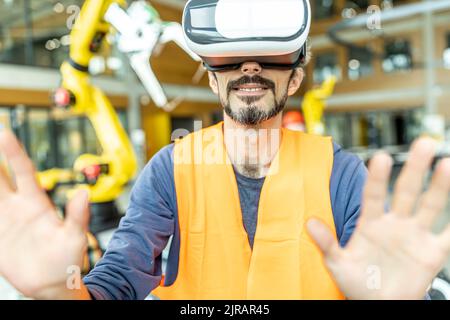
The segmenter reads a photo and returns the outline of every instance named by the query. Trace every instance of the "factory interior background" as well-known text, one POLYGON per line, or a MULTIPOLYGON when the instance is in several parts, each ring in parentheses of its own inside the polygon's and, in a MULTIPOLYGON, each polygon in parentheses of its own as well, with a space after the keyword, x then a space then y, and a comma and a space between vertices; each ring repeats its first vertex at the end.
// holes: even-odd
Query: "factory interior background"
MULTIPOLYGON (((377 149, 384 149, 394 157, 393 179, 404 163, 411 142, 423 133, 430 134, 440 141, 438 158, 450 155, 450 8, 447 1, 405 0, 312 0, 313 22, 309 41, 312 51, 312 59, 305 69, 305 79, 298 93, 288 101, 287 111, 294 121, 304 124, 305 97, 330 79, 335 79, 330 93, 324 100, 325 106, 322 119, 324 134, 329 135, 346 150, 367 162, 377 149), (423 3, 447 2, 447 6, 430 12, 422 12, 386 21, 379 21, 376 15, 423 3), (372 19, 365 24, 338 29, 364 13, 372 19), (338 40, 333 38, 333 30, 339 35, 338 40)), ((61 74, 59 68, 68 57, 71 44, 70 32, 85 1, 79 0, 0 0, 0 123, 14 132, 23 144, 37 169, 42 172, 56 168, 71 170, 81 154, 99 155, 103 150, 96 131, 86 115, 72 113, 69 109, 55 107, 56 90, 61 86, 61 74)), ((134 148, 140 171, 156 152, 173 141, 174 133, 181 129, 191 131, 222 121, 223 111, 218 100, 209 87, 208 79, 199 62, 194 60, 173 42, 157 45, 152 52, 150 59, 151 68, 172 105, 171 111, 157 106, 131 67, 127 55, 119 50, 113 34, 107 34, 106 40, 90 62, 89 70, 93 83, 103 91, 112 105, 134 148)), ((185 0, 149 0, 149 4, 156 10, 162 21, 181 22, 185 0)), ((126 209, 130 190, 135 180, 131 179, 115 202, 121 215, 126 209)), ((4 281, 0 280, 0 299, 24 299, 4 281)), ((71 185, 62 183, 51 195, 55 203, 64 202, 65 194, 71 185)), ((102 249, 106 246, 113 230, 103 230, 96 235, 102 249)), ((440 278, 450 286, 450 260, 440 278)), ((450 220, 450 209, 436 225, 436 231, 450 220)), ((436 292, 435 299, 450 298, 443 293, 436 292)))

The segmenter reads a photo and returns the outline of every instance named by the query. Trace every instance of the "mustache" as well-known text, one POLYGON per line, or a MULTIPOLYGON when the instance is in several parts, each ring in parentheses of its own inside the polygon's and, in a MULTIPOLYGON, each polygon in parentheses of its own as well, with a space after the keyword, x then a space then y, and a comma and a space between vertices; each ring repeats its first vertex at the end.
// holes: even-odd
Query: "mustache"
POLYGON ((234 87, 249 84, 259 84, 266 87, 274 92, 275 90, 275 84, 272 80, 266 79, 258 75, 256 75, 251 77, 249 76, 244 76, 236 80, 232 81, 229 82, 227 86, 227 93, 231 92, 232 91, 234 87))

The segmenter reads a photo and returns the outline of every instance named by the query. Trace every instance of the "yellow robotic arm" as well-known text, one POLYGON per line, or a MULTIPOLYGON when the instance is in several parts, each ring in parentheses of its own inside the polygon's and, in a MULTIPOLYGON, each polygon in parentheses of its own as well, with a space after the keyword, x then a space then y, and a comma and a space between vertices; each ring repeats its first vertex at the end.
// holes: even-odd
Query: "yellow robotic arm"
POLYGON ((76 159, 72 170, 54 169, 39 174, 40 183, 50 192, 59 185, 76 185, 68 194, 69 198, 75 190, 80 188, 87 189, 90 194, 92 218, 95 218, 96 207, 105 213, 116 210, 112 205, 121 193, 124 187, 137 171, 137 159, 126 133, 122 127, 114 109, 103 92, 91 84, 88 69, 89 64, 94 55, 99 51, 106 35, 115 30, 117 34, 117 48, 128 56, 131 65, 154 101, 158 106, 166 108, 171 106, 166 97, 150 66, 150 56, 158 44, 174 41, 195 60, 200 60, 185 44, 181 26, 176 23, 166 23, 160 19, 157 11, 146 1, 134 1, 126 12, 124 8, 126 4, 126 0, 86 0, 82 8, 70 35, 70 55, 68 60, 62 64, 60 69, 62 76, 62 87, 54 95, 56 105, 70 108, 73 114, 85 116, 90 120, 102 149, 101 155, 82 155, 76 159))
POLYGON ((326 79, 322 85, 318 88, 308 91, 305 95, 302 103, 302 107, 304 115, 306 126, 307 132, 313 134, 323 135, 325 132, 325 127, 322 120, 324 110, 326 106, 326 101, 333 93, 336 82, 336 78, 334 76, 326 79))
MULTIPOLYGON (((103 92, 91 84, 88 69, 88 65, 94 54, 98 52, 105 37, 110 30, 110 26, 103 18, 108 8, 114 3, 123 5, 126 1, 118 0, 87 0, 81 10, 70 36, 71 42, 69 59, 61 65, 62 83, 62 88, 66 93, 59 91, 55 96, 56 103, 62 106, 69 107, 74 114, 87 116, 93 127, 102 149, 102 155, 82 155, 74 163, 74 177, 79 177, 80 173, 85 175, 85 183, 78 179, 76 188, 84 188, 89 190, 91 203, 104 203, 113 201, 119 196, 127 182, 135 175, 137 168, 137 160, 130 141, 125 132, 113 107, 103 92)), ((40 180, 45 184, 51 185, 53 180, 68 178, 70 175, 66 172, 59 170, 53 170, 42 174, 40 180)))
POLYGON ((110 31, 110 26, 104 19, 105 14, 110 6, 113 4, 125 5, 125 0, 86 0, 72 29, 70 36, 71 41, 70 50, 70 60, 83 68, 87 67, 93 55, 99 51, 102 42, 104 38, 110 31))
POLYGON ((51 191, 57 188, 58 185, 62 183, 71 183, 74 179, 74 174, 72 170, 53 168, 54 169, 47 170, 43 172, 38 172, 38 179, 41 186, 43 188, 47 191, 51 191))

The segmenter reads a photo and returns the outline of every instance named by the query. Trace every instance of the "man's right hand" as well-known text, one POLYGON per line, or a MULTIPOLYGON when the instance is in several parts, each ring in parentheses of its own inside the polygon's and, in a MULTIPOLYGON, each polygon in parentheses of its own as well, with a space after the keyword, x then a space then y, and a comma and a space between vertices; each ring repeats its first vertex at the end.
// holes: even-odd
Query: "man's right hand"
POLYGON ((74 276, 73 271, 80 269, 87 246, 86 234, 89 220, 88 201, 88 196, 86 192, 80 192, 67 204, 65 221, 58 217, 57 212, 45 193, 38 184, 33 164, 13 134, 5 129, 0 130, 0 152, 5 158, 11 167, 15 183, 9 178, 4 167, 0 164, 0 275, 25 296, 38 299, 89 299, 90 295, 80 279, 71 282, 74 276), (75 290, 67 284, 75 285, 75 290), (81 286, 76 289, 77 282, 81 286))

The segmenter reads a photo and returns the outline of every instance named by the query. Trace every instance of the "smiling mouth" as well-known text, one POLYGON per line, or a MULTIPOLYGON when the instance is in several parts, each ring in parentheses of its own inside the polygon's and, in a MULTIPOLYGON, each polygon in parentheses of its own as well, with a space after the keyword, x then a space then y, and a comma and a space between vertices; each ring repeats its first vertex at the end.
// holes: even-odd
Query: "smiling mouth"
POLYGON ((246 95, 244 96, 253 95, 262 95, 266 93, 269 88, 266 86, 258 84, 248 84, 244 85, 239 85, 232 88, 232 92, 233 91, 239 95, 246 95))

